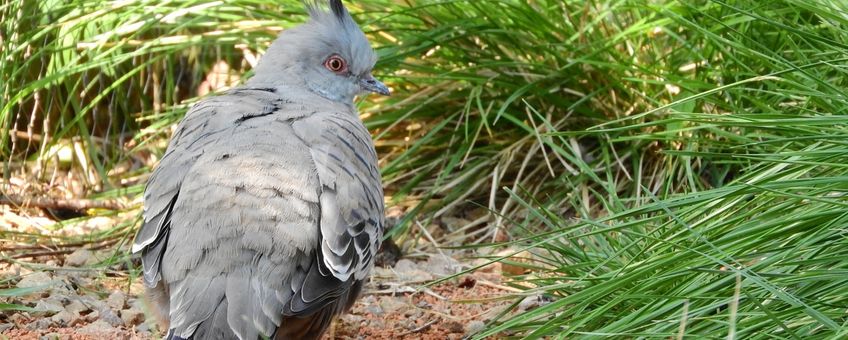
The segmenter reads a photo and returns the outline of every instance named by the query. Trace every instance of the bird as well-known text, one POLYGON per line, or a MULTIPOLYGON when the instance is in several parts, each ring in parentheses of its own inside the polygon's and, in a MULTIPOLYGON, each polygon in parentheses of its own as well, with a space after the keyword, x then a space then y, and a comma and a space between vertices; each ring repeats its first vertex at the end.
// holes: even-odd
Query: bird
POLYGON ((371 93, 390 95, 390 89, 371 74, 378 58, 369 41, 340 0, 314 1, 303 1, 310 18, 304 23, 280 33, 254 68, 254 74, 241 85, 195 103, 178 124, 161 159, 149 179, 143 195, 143 220, 131 248, 141 258, 146 297, 167 339, 318 339, 327 329, 334 317, 349 310, 362 290, 384 234, 384 197, 376 151, 370 134, 360 118, 353 98, 371 93))

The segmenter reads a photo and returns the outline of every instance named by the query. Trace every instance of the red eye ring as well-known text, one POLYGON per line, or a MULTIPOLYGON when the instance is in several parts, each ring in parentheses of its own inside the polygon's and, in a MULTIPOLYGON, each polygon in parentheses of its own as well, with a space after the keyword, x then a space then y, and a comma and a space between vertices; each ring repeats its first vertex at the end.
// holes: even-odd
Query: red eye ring
POLYGON ((324 62, 324 66, 329 70, 336 73, 344 73, 347 69, 347 62, 341 57, 337 55, 332 55, 324 62))

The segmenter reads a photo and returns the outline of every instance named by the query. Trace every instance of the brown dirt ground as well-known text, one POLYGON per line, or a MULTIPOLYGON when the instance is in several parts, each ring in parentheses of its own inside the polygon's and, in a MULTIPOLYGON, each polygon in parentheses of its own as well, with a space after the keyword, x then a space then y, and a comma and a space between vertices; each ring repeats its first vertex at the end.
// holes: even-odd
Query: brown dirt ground
MULTIPOLYGON (((385 290, 366 292, 349 313, 337 319, 333 326, 323 339, 459 339, 468 335, 470 325, 481 326, 483 321, 496 315, 509 305, 512 300, 503 298, 510 296, 511 292, 490 280, 497 279, 498 274, 478 273, 440 284, 430 288, 424 288, 417 292, 392 294, 385 290)), ((21 317, 14 320, 15 326, 1 333, 9 339, 35 340, 44 339, 98 340, 103 339, 154 339, 159 338, 148 331, 139 332, 135 327, 121 327, 114 331, 83 334, 78 331, 92 322, 82 322, 70 327, 52 327, 37 330, 27 329, 26 325, 38 319, 21 317)))

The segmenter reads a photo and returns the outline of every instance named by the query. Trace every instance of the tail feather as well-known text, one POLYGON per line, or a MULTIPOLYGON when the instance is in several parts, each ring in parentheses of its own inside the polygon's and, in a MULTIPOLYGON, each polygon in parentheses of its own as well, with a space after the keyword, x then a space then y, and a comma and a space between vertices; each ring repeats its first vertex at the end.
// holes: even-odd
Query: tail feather
POLYGON ((311 314, 304 316, 288 316, 284 317, 280 327, 276 330, 274 340, 310 339, 320 339, 323 334, 330 325, 335 316, 350 309, 361 292, 364 281, 360 280, 356 280, 348 289, 343 292, 339 298, 333 301, 311 314))
POLYGON ((194 339, 236 339, 236 335, 229 326, 227 321, 228 299, 222 299, 213 313, 211 317, 199 325, 196 331, 192 337, 194 339))
POLYGON ((277 330, 274 337, 275 340, 290 340, 301 339, 308 340, 319 339, 329 326, 336 313, 334 313, 334 305, 330 305, 306 317, 285 317, 281 325, 277 330))

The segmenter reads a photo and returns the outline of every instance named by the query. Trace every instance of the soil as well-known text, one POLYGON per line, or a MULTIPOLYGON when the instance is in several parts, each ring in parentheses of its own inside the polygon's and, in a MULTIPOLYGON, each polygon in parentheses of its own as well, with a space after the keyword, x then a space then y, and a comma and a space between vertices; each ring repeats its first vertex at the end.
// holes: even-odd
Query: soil
MULTIPOLYGON (((139 278, 131 278, 125 265, 115 264, 105 267, 99 264, 117 251, 112 247, 98 248, 84 245, 74 250, 34 257, 22 262, 0 262, 0 289, 26 289, 30 287, 47 287, 24 295, 16 293, 9 297, 0 296, 0 338, 18 339, 160 339, 161 333, 148 313, 142 297, 143 287, 139 278), (2 304, 13 304, 30 309, 25 311, 4 309, 2 304)), ((429 283, 452 275, 470 267, 454 257, 468 257, 469 253, 429 254, 420 251, 415 258, 397 258, 397 250, 386 244, 386 249, 394 249, 391 254, 381 254, 381 266, 375 267, 362 296, 349 312, 336 320, 323 339, 461 339, 480 331, 486 323, 500 314, 514 302, 518 290, 503 285, 503 273, 510 272, 499 264, 492 264, 473 273, 463 274, 433 285, 429 283)), ((4 250, 23 246, 4 239, 0 245, 4 250)), ((119 247, 117 252, 128 251, 119 247)))
MULTIPOLYGON (((126 257, 132 228, 116 229, 119 225, 132 225, 137 218, 137 211, 129 210, 107 217, 100 216, 73 223, 56 224, 62 218, 43 209, 26 209, 0 204, 0 231, 7 235, 0 239, 0 339, 160 339, 162 334, 149 314, 142 296, 143 288, 139 278, 129 275, 140 264, 138 259, 126 257), (114 233, 115 237, 81 242, 102 233, 114 233), (28 292, 19 291, 33 287, 39 288, 28 292)), ((361 297, 348 313, 338 317, 324 339, 464 339, 482 330, 485 324, 501 314, 516 300, 520 290, 505 285, 504 275, 518 274, 507 265, 491 264, 472 273, 452 276, 481 262, 466 260, 476 254, 465 251, 449 251, 436 246, 458 246, 462 241, 445 238, 446 231, 459 229, 479 217, 470 215, 461 217, 444 217, 429 227, 428 237, 419 236, 415 249, 406 249, 406 258, 394 244, 384 244, 371 277, 361 297), (430 283, 447 277, 453 278, 435 284, 430 283), (440 244, 429 242, 434 236, 440 244)), ((400 212, 389 209, 387 219, 396 221, 400 212)))
MULTIPOLYGON (((474 273, 429 287, 399 285, 393 281, 380 281, 378 276, 370 283, 369 288, 348 313, 338 318, 324 339, 461 339, 481 329, 484 323, 497 315, 510 305, 513 300, 510 289, 499 285, 499 273, 474 273)), ((161 335, 149 321, 140 320, 138 324, 128 323, 113 325, 103 321, 97 313, 82 315, 72 324, 62 325, 61 321, 56 321, 56 313, 7 312, 0 318, 4 322, 0 327, 7 328, 0 334, 11 339, 158 339, 161 335)), ((127 295, 129 303, 137 303, 140 287, 132 284, 131 295, 127 295)), ((45 299, 44 295, 14 302, 35 306, 38 298, 45 299)), ((113 311, 118 316, 124 316, 132 307, 113 311)), ((45 298, 55 298, 58 293, 53 293, 45 298)), ((107 304, 108 297, 99 301, 107 304)), ((99 287, 114 286, 116 282, 99 287)), ((74 294, 65 292, 69 297, 74 294)), ((385 272, 392 269, 381 269, 385 272)))

